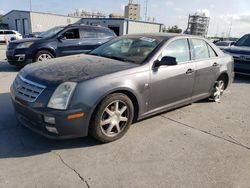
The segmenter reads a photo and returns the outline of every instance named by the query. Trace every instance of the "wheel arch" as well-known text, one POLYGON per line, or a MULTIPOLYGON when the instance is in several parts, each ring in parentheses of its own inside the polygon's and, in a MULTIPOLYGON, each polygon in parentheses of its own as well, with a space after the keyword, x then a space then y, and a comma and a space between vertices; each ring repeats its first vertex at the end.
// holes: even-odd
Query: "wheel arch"
POLYGON ((103 95, 96 103, 93 110, 91 114, 90 121, 91 122, 96 111, 101 103, 104 99, 106 97, 109 95, 116 93, 120 93, 125 95, 132 101, 134 109, 134 113, 133 122, 134 122, 138 119, 140 108, 139 104, 138 97, 135 93, 135 92, 128 88, 118 88, 114 90, 111 90, 103 95))
POLYGON ((46 47, 42 47, 42 48, 37 49, 35 53, 36 54, 41 51, 47 51, 51 53, 54 57, 56 57, 56 53, 54 49, 46 47))
POLYGON ((216 80, 216 81, 221 78, 223 78, 225 82, 225 89, 227 89, 229 82, 229 76, 227 72, 225 71, 221 73, 216 80))

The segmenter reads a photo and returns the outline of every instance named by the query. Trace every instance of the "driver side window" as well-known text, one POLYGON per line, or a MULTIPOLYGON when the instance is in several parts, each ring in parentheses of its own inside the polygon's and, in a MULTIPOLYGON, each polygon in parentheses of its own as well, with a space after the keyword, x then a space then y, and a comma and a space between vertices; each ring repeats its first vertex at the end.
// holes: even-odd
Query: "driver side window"
POLYGON ((80 39, 79 30, 80 29, 71 29, 67 31, 62 35, 67 39, 80 39))
POLYGON ((175 57, 176 59, 177 63, 181 63, 185 62, 190 61, 190 53, 188 41, 187 39, 178 39, 167 45, 167 46, 163 51, 161 55, 161 58, 165 56, 175 57))

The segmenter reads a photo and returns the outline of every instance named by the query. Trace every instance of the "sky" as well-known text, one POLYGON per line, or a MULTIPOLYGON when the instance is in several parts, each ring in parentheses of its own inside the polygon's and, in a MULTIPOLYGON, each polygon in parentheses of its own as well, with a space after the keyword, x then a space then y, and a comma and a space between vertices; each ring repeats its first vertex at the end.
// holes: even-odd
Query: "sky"
MULTIPOLYGON (((250 33, 250 0, 190 0, 192 1, 184 0, 148 0, 148 17, 155 18, 157 22, 165 24, 167 26, 177 25, 184 30, 186 29, 187 25, 188 15, 198 10, 205 10, 210 16, 209 36, 223 36, 227 37, 229 34, 233 37, 239 37, 246 33, 250 33)), ((30 1, 31 1, 33 11, 47 12, 66 15, 75 11, 75 9, 81 9, 89 11, 100 11, 108 15, 111 13, 118 13, 123 14, 124 7, 128 2, 128 0, 73 0, 69 1, 64 0, 0 0, 0 14, 4 14, 13 9, 22 10, 30 10, 30 1)), ((134 0, 141 4, 141 16, 144 21, 145 18, 145 5, 146 0, 134 0)))

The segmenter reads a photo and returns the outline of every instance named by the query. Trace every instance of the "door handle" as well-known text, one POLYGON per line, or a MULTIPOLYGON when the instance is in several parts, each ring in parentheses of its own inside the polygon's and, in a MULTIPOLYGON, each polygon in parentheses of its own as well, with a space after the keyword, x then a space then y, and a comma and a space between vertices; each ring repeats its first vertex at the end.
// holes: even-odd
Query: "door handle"
POLYGON ((188 69, 186 73, 188 75, 192 75, 190 74, 194 73, 194 69, 190 69, 192 68, 188 69))
POLYGON ((216 61, 213 65, 213 67, 217 67, 219 65, 216 61))

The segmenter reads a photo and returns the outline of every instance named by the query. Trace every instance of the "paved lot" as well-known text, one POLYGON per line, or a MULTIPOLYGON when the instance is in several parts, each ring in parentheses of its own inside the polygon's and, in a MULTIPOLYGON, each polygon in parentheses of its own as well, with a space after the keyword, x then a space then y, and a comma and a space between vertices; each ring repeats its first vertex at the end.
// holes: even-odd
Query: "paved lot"
POLYGON ((250 97, 250 78, 246 77, 237 78, 235 82, 225 94, 221 103, 214 103, 203 101, 163 114, 144 120, 133 125, 125 137, 113 143, 101 145, 92 139, 88 138, 64 141, 52 141, 39 136, 20 126, 15 118, 9 95, 9 88, 18 70, 8 65, 4 62, 0 62, 0 187, 129 187, 198 187, 220 187, 249 187, 250 183, 250 97))

